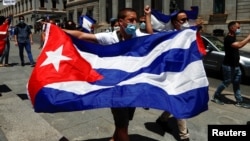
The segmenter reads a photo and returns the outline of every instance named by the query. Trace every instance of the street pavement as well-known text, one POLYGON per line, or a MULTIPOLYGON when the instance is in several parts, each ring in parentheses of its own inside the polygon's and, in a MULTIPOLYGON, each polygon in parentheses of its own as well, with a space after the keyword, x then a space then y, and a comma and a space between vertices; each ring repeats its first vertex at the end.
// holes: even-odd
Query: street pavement
MULTIPOLYGON (((11 43, 9 62, 13 67, 0 67, 0 93, 2 93, 0 97, 0 141, 108 141, 112 135, 114 130, 112 115, 109 108, 72 112, 65 112, 51 114, 45 113, 35 113, 29 100, 26 94, 26 85, 33 68, 27 63, 23 68, 20 64, 18 50, 13 41, 11 43)), ((207 141, 208 131, 208 125, 245 125, 247 121, 250 121, 250 109, 241 108, 235 106, 235 100, 232 92, 227 89, 223 91, 224 99, 227 103, 224 105, 219 105, 209 101, 209 109, 197 116, 186 120, 189 131, 191 141, 207 141)), ((170 118, 168 125, 172 129, 171 133, 164 130, 157 124, 155 122, 162 111, 154 109, 146 110, 142 108, 137 108, 133 119, 130 123, 129 129, 129 133, 131 141, 175 141, 177 137, 176 121, 174 118, 170 118)), ((32 52, 35 60, 38 57, 40 52, 38 40, 38 35, 36 35, 36 43, 32 45, 32 52)), ((215 88, 209 88, 209 96, 211 97, 214 92, 215 88)), ((250 98, 243 94, 245 101, 250 101, 250 98)), ((28 59, 25 52, 26 60, 28 63, 28 59)))

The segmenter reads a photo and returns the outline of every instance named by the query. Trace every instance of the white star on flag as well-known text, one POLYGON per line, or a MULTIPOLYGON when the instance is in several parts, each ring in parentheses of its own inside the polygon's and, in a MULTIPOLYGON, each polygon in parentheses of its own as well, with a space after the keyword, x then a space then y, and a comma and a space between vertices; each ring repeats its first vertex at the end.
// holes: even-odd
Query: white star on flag
POLYGON ((54 51, 50 51, 46 52, 47 57, 48 56, 46 60, 40 65, 43 66, 50 64, 54 64, 53 65, 57 72, 58 72, 60 63, 60 61, 65 60, 72 60, 72 59, 66 56, 64 56, 62 55, 63 45, 61 45, 58 49, 54 51))

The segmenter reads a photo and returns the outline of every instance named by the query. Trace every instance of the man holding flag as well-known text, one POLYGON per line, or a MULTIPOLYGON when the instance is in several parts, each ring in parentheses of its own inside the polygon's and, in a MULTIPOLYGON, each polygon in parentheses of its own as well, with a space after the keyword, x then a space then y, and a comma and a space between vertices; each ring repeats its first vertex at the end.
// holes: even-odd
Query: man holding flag
MULTIPOLYGON (((118 14, 118 20, 120 28, 120 29, 121 30, 112 32, 112 34, 104 32, 103 33, 91 34, 83 32, 76 31, 70 30, 63 30, 70 34, 78 38, 83 40, 87 40, 99 43, 99 44, 106 45, 112 44, 132 38, 137 36, 135 33, 136 29, 137 15, 134 9, 130 8, 125 8, 121 10, 120 10, 118 14)), ((126 108, 111 108, 111 109, 115 123, 116 128, 112 139, 110 140, 117 141, 129 141, 128 130, 129 120, 132 120, 135 110, 135 108, 128 107, 126 108)), ((151 13, 149 6, 146 6, 144 11, 146 16, 146 20, 150 21, 150 11, 151 13)))
MULTIPOLYGON (((155 21, 155 25, 152 25, 155 27, 156 27, 154 30, 152 26, 151 26, 146 27, 148 28, 147 31, 153 31, 151 30, 160 31, 166 31, 168 32, 174 30, 179 31, 177 30, 182 30, 187 29, 191 27, 189 23, 189 19, 186 11, 184 10, 180 10, 172 13, 170 16, 166 15, 161 15, 163 13, 157 13, 159 14, 167 19, 171 18, 172 19, 168 22, 172 24, 170 25, 171 24, 165 23, 164 22, 165 26, 156 25, 159 24, 159 20, 158 22, 156 17, 155 21), (165 28, 160 28, 156 29, 157 27, 163 27, 165 28), (171 29, 171 25, 173 28, 174 29, 171 29)), ((186 121, 186 119, 177 119, 177 123, 179 131, 180 140, 183 141, 189 141, 189 135, 187 126, 186 121)), ((171 115, 171 113, 167 111, 166 111, 161 114, 156 121, 159 125, 161 125, 164 129, 168 129, 169 128, 165 126, 168 126, 167 122, 171 115)), ((187 11, 191 14, 188 15, 197 15, 198 13, 199 12, 195 10, 193 11, 187 11)), ((200 23, 196 25, 199 26, 200 26, 201 23, 200 23)), ((198 16, 193 16, 196 17, 198 16)))

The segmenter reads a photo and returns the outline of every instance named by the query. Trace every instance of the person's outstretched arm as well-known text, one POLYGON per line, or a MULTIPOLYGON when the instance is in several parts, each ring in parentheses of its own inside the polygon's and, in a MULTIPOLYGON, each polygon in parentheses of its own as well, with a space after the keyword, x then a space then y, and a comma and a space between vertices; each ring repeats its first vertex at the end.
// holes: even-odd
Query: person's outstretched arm
POLYGON ((97 38, 96 38, 95 34, 82 32, 77 30, 71 30, 63 29, 65 32, 79 39, 84 40, 95 42, 97 42, 97 38))
POLYGON ((245 46, 249 41, 250 43, 250 33, 246 38, 241 41, 237 41, 232 44, 232 47, 237 48, 241 48, 245 46))

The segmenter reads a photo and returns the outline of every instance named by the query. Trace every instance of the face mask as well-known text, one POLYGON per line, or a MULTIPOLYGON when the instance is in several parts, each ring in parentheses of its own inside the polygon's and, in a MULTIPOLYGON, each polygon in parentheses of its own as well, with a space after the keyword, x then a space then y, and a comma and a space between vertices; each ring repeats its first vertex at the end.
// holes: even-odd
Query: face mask
POLYGON ((184 29, 188 29, 190 26, 188 22, 186 22, 182 24, 181 27, 182 31, 184 29))
POLYGON ((134 34, 136 30, 136 25, 134 24, 128 24, 126 28, 125 27, 125 32, 130 35, 134 34))
POLYGON ((146 29, 146 25, 145 22, 142 22, 140 25, 140 29, 144 29, 142 30, 146 29))
POLYGON ((20 23, 24 23, 24 20, 19 20, 20 23))
POLYGON ((236 35, 240 34, 241 30, 240 32, 240 29, 237 29, 235 33, 236 35))
POLYGON ((120 30, 120 27, 119 26, 115 26, 114 29, 116 31, 120 30))

